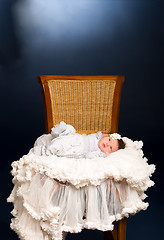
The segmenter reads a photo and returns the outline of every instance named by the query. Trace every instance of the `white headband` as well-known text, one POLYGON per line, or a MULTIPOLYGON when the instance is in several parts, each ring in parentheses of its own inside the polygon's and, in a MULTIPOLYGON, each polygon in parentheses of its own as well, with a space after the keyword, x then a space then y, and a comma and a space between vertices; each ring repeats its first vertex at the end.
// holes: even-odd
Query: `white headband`
POLYGON ((121 135, 117 133, 112 133, 114 134, 110 134, 110 137, 114 140, 120 140, 121 139, 121 135))

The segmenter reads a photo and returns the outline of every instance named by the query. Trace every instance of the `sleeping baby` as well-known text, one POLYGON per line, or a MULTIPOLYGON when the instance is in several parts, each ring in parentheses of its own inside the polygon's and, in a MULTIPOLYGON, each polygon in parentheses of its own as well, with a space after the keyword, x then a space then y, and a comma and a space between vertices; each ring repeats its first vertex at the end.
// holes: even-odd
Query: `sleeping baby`
POLYGON ((34 147, 31 151, 36 154, 43 156, 56 155, 60 157, 84 158, 106 157, 113 152, 117 151, 117 150, 125 148, 125 144, 122 139, 120 135, 116 133, 112 134, 102 134, 100 131, 96 133, 87 135, 83 134, 83 135, 77 133, 73 126, 69 125, 62 121, 57 125, 51 129, 51 134, 45 134, 38 138, 35 143, 34 147))

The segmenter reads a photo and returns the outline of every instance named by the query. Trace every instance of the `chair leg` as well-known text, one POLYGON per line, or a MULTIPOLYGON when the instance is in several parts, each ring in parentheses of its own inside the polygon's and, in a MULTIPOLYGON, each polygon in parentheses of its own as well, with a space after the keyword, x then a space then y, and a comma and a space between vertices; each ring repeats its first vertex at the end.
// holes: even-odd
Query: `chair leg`
POLYGON ((117 240, 117 230, 115 227, 113 231, 108 231, 104 232, 104 240, 117 240))
POLYGON ((119 221, 118 222, 118 226, 117 230, 118 236, 118 240, 126 240, 126 218, 123 219, 119 221))
POLYGON ((115 227, 113 231, 112 230, 112 235, 114 240, 117 240, 117 229, 115 227))

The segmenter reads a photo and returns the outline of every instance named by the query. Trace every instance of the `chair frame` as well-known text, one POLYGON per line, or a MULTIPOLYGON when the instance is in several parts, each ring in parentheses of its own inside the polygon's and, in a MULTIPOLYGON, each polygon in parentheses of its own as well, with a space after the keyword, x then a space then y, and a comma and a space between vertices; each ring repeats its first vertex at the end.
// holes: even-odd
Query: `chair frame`
MULTIPOLYGON (((43 99, 44 107, 45 118, 46 130, 47 133, 50 133, 51 129, 56 123, 53 122, 52 111, 52 107, 49 89, 48 85, 48 81, 53 80, 105 80, 115 80, 116 82, 114 94, 113 99, 112 115, 111 124, 111 133, 116 132, 118 132, 119 115, 120 105, 120 101, 122 86, 125 80, 124 76, 72 76, 60 76, 46 75, 44 76, 40 76, 39 75, 38 80, 41 86, 43 99)), ((125 218, 117 222, 117 228, 118 229, 114 228, 113 232, 109 231, 104 232, 104 240, 126 240, 126 218, 125 218)))

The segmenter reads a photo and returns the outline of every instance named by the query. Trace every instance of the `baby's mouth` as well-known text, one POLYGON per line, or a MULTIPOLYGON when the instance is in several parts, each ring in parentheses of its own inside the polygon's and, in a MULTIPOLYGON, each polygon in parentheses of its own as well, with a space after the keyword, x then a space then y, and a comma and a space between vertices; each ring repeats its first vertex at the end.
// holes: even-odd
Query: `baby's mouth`
POLYGON ((105 149, 105 144, 103 142, 103 146, 105 149))

